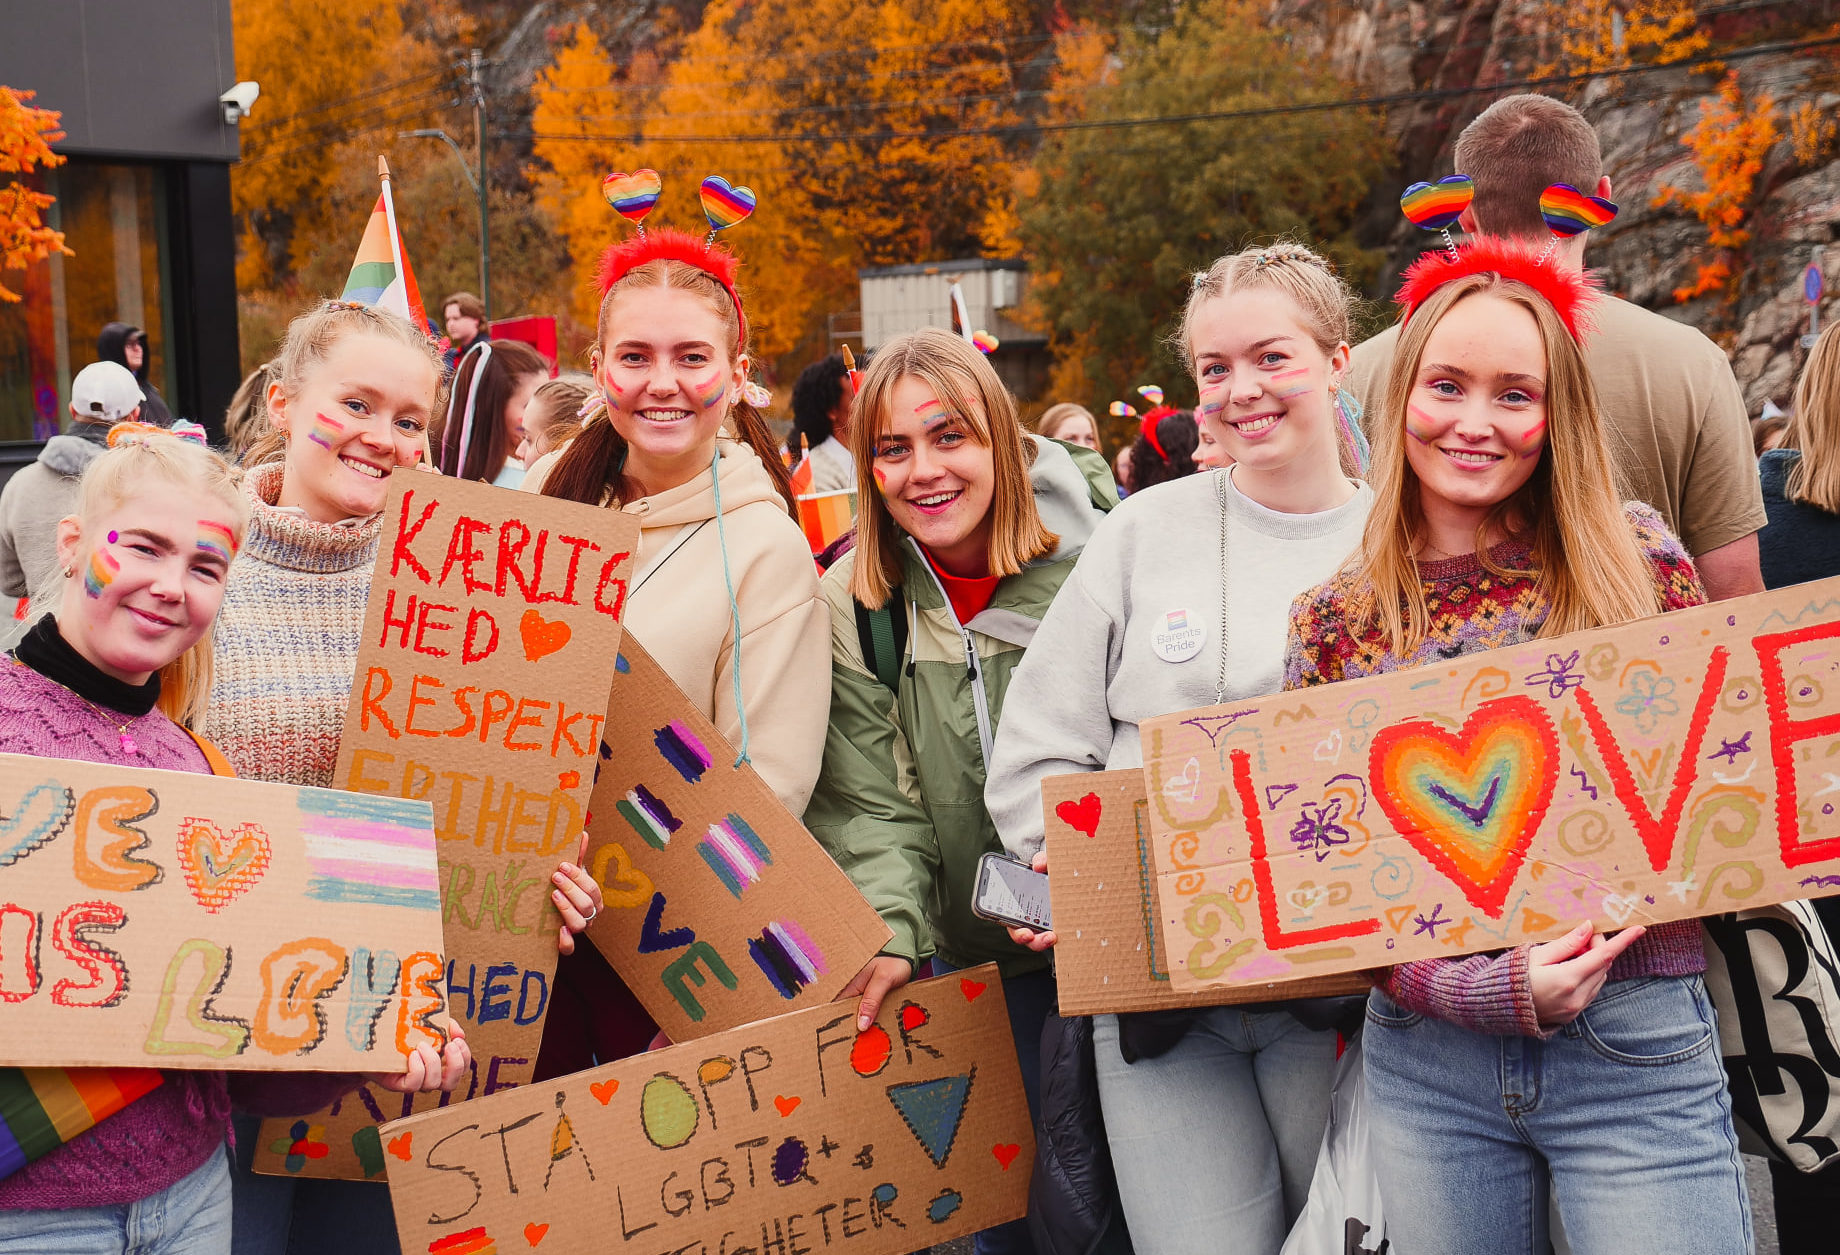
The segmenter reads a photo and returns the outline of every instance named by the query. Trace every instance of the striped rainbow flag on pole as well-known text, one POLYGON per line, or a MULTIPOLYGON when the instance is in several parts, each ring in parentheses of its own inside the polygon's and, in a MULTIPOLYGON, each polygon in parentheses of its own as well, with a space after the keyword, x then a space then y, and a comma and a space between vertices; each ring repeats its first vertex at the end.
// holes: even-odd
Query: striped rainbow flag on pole
POLYGON ((385 159, 379 156, 381 193, 368 222, 341 299, 390 310, 406 318, 419 330, 427 331, 428 321, 416 281, 404 249, 394 210, 389 171, 385 159))
POLYGON ((0 1178, 4 1178, 69 1141, 162 1084, 163 1076, 157 1069, 131 1068, 7 1068, 0 1068, 0 1178))

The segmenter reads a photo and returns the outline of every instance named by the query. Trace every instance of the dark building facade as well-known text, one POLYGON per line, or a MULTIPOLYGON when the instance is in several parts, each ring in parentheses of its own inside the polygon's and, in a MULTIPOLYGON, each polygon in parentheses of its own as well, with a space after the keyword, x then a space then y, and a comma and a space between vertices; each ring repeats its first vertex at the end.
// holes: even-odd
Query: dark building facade
POLYGON ((74 252, 4 276, 24 301, 0 304, 0 467, 21 464, 67 419, 71 377, 97 357, 97 334, 106 322, 125 322, 145 330, 151 357, 150 381, 165 397, 174 415, 203 422, 215 432, 240 378, 229 168, 239 155, 237 126, 225 122, 220 96, 236 82, 229 0, 0 0, 0 85, 36 91, 32 106, 60 111, 66 138, 54 146, 68 163, 24 177, 57 200, 46 216, 74 252))

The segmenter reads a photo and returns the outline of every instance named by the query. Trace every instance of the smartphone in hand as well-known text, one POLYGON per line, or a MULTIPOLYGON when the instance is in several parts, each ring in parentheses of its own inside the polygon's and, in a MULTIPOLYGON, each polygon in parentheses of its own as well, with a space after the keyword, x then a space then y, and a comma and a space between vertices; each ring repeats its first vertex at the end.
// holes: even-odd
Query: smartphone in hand
POLYGON ((980 860, 972 911, 980 917, 1010 926, 1045 931, 1052 929, 1048 876, 1013 858, 997 853, 986 853, 980 860))

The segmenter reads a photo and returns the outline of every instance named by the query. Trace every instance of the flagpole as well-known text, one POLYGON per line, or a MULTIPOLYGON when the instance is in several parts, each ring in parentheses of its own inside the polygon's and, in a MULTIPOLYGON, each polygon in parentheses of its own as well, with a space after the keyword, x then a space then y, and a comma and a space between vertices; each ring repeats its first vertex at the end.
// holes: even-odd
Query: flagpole
MULTIPOLYGON (((395 214, 391 189, 391 177, 386 158, 380 154, 378 158, 378 172, 381 184, 392 257, 398 282, 404 285, 405 309, 408 305, 407 272, 402 252, 400 235, 395 214)), ((426 333, 426 327, 418 327, 417 330, 426 333)), ((413 320, 413 310, 408 310, 411 320, 413 320)))

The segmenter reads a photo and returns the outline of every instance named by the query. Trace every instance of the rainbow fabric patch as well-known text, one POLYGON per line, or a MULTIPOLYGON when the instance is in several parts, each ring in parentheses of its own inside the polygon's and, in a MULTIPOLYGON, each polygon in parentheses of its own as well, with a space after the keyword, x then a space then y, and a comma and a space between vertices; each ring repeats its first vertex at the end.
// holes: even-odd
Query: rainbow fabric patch
POLYGON ((310 873, 305 896, 323 902, 358 902, 439 911, 440 895, 432 832, 426 827, 427 813, 414 802, 382 796, 306 788, 297 795, 300 829, 310 873))
POLYGON ((90 597, 98 599, 120 571, 120 562, 113 555, 98 549, 93 551, 85 576, 85 590, 90 597))
POLYGON ((794 920, 769 921, 760 937, 749 939, 748 946, 750 955, 782 998, 792 999, 829 969, 819 948, 809 935, 794 920))
POLYGON ((654 730, 654 744, 665 759, 687 783, 697 783, 701 777, 712 765, 713 759, 708 749, 682 720, 673 720, 664 727, 654 730))
POLYGON ((1609 200, 1585 194, 1568 184, 1553 184, 1542 193, 1539 203, 1542 217, 1549 229, 1560 237, 1569 238, 1589 230, 1607 225, 1618 214, 1618 206, 1609 200))
POLYGON ((4 1178, 73 1139, 164 1083, 160 1070, 141 1068, 7 1068, 0 1068, 0 1178, 4 1178))
POLYGON ((750 188, 733 186, 720 176, 709 176, 702 181, 700 188, 701 203, 713 231, 720 231, 732 227, 752 214, 757 206, 757 195, 750 188))
POLYGON ((711 825, 707 836, 696 846, 699 854, 734 897, 739 898, 744 889, 758 882, 765 867, 772 864, 770 852, 756 832, 738 815, 731 813, 723 821, 711 825))
POLYGON ((1403 213, 1415 225, 1427 231, 1441 231, 1455 225, 1464 210, 1468 208, 1474 198, 1474 182, 1467 175, 1450 175, 1434 183, 1420 182, 1410 185, 1401 196, 1400 202, 1403 213))
POLYGON ((638 222, 651 212, 660 197, 662 186, 661 176, 654 170, 646 168, 629 173, 611 173, 604 178, 602 186, 604 198, 617 213, 631 221, 638 222))
POLYGON ((671 836, 681 828, 683 822, 673 815, 668 806, 643 784, 639 784, 621 800, 616 803, 616 809, 642 839, 655 849, 664 850, 668 844, 671 836))
POLYGON ((198 526, 197 548, 211 555, 219 558, 227 564, 232 561, 237 547, 233 533, 228 527, 212 521, 200 520, 198 526))

